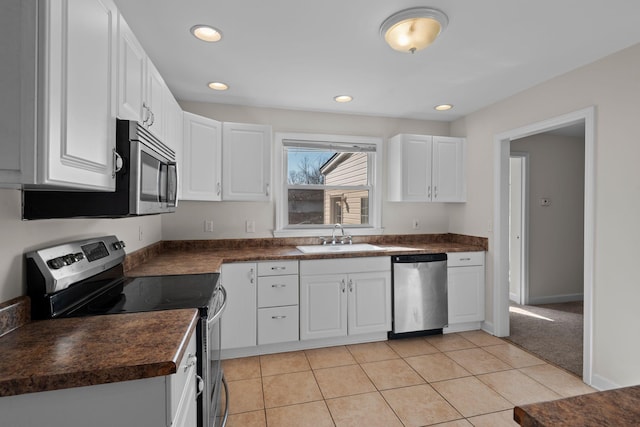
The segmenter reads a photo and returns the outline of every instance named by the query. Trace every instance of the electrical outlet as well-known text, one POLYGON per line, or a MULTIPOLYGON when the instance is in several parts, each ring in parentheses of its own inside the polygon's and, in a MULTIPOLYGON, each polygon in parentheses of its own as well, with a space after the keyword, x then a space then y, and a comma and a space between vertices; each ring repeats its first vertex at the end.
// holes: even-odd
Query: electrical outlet
POLYGON ((251 220, 246 220, 245 224, 245 228, 247 233, 255 233, 255 221, 251 220))
POLYGON ((413 219, 412 222, 412 227, 414 230, 419 228, 419 223, 418 219, 413 219))
POLYGON ((204 231, 207 232, 213 232, 214 230, 214 225, 212 220, 205 220, 204 223, 204 231))

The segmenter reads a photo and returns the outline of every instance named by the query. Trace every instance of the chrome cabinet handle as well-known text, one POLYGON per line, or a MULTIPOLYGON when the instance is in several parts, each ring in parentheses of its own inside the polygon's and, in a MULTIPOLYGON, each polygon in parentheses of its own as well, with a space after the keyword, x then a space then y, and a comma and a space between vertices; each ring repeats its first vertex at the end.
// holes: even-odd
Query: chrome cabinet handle
POLYGON ((155 113, 154 115, 153 111, 149 110, 150 114, 150 117, 151 121, 148 126, 150 127, 151 126, 155 123, 155 113))
POLYGON ((472 259, 470 258, 461 258, 458 260, 463 261, 469 261, 472 259))
POLYGON ((268 183, 266 183, 266 196, 268 197, 270 194, 270 184, 268 183))
POLYGON ((431 186, 428 186, 428 198, 431 199, 432 195, 431 186))
POLYGON ((284 319, 288 317, 285 315, 280 315, 278 316, 272 316, 272 319, 276 319, 276 320, 280 319, 284 319))
POLYGON ((189 353, 187 357, 187 361, 185 364, 184 368, 184 372, 186 372, 191 367, 196 365, 197 359, 196 355, 189 353))
POLYGON ((255 281, 255 273, 254 268, 251 268, 250 271, 250 282, 252 285, 255 281))
POLYGON ((146 103, 143 103, 142 108, 143 108, 143 112, 142 123, 144 125, 146 124, 150 117, 149 113, 150 111, 147 106, 146 103))
POLYGON ((271 270, 277 271, 286 270, 286 267, 282 266, 273 266, 275 267, 271 267, 271 270))
POLYGON ((345 281, 343 278, 341 281, 341 290, 344 294, 345 292, 345 281))
POLYGON ((197 384, 197 391, 196 398, 202 394, 204 390, 204 381, 201 376, 200 376, 196 374, 197 384))
POLYGON ((353 292, 353 283, 352 279, 349 279, 348 283, 349 287, 349 291, 352 292, 353 292))
POLYGON ((438 197, 438 193, 437 186, 434 186, 434 198, 437 198, 438 197))
POLYGON ((272 284, 271 287, 274 288, 284 288, 288 285, 284 284, 272 284))
POLYGON ((217 190, 217 195, 220 195, 221 193, 221 184, 219 181, 216 186, 217 190))
POLYGON ((113 148, 113 167, 112 178, 115 179, 116 174, 121 171, 124 164, 122 156, 117 152, 115 148, 113 148))

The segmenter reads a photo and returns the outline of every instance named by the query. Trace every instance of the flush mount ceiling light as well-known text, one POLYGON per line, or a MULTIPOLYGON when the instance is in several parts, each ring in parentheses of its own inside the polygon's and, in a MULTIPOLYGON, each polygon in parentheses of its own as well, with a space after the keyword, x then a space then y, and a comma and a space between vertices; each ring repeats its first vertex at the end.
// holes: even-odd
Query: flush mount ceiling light
POLYGON ((348 95, 339 95, 334 97, 334 101, 340 103, 344 103, 351 102, 353 99, 354 98, 348 95))
POLYGON ((380 27, 380 34, 393 49, 398 51, 414 53, 429 46, 445 29, 448 23, 448 18, 444 13, 438 10, 424 7, 418 7, 403 10, 392 15, 385 20, 380 27))
POLYGON ((221 91, 227 90, 230 87, 226 84, 221 82, 212 82, 208 83, 208 85, 209 88, 214 90, 221 91))
POLYGON ((190 31, 194 36, 200 40, 207 42, 216 42, 222 39, 222 32, 215 28, 211 26, 207 25, 196 25, 191 27, 190 31))
POLYGON ((445 111, 449 110, 453 108, 453 105, 449 104, 442 104, 434 106, 434 109, 438 111, 445 111))

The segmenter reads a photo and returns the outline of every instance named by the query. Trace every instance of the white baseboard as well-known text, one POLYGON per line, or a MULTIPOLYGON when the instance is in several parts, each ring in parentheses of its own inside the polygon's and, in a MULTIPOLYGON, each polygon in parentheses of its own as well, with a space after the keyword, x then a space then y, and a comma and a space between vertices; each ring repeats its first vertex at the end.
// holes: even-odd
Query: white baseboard
POLYGON ((486 321, 484 321, 482 322, 481 329, 486 332, 492 335, 495 335, 495 331, 494 327, 493 322, 484 320, 486 321))
POLYGON ((221 359, 227 359, 285 352, 342 345, 346 345, 387 340, 387 332, 377 332, 375 333, 352 335, 351 336, 297 341, 248 347, 243 348, 223 349, 221 352, 221 359))
POLYGON ((576 294, 554 295, 549 296, 533 297, 530 296, 529 299, 528 304, 531 305, 548 304, 569 302, 580 301, 584 300, 584 296, 581 292, 576 294))
POLYGON ((609 390, 614 389, 622 387, 621 386, 597 374, 592 374, 592 382, 590 386, 600 391, 609 390))
POLYGON ((466 322, 468 323, 463 323, 451 325, 443 328, 443 334, 461 332, 481 329, 481 322, 466 322))

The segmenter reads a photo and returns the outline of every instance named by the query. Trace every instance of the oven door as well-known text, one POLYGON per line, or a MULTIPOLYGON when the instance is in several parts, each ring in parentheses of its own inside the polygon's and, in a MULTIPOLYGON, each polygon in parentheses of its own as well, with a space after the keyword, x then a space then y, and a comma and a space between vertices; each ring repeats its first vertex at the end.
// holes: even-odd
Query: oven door
POLYGON ((205 385, 203 396, 203 419, 208 421, 201 427, 224 427, 228 414, 228 392, 221 365, 221 316, 226 306, 227 293, 224 287, 220 286, 218 294, 221 298, 211 317, 207 319, 207 337, 206 354, 203 359, 207 361, 205 368, 206 370, 204 379, 205 385), (225 409, 222 408, 222 398, 223 386, 225 395, 225 409))

